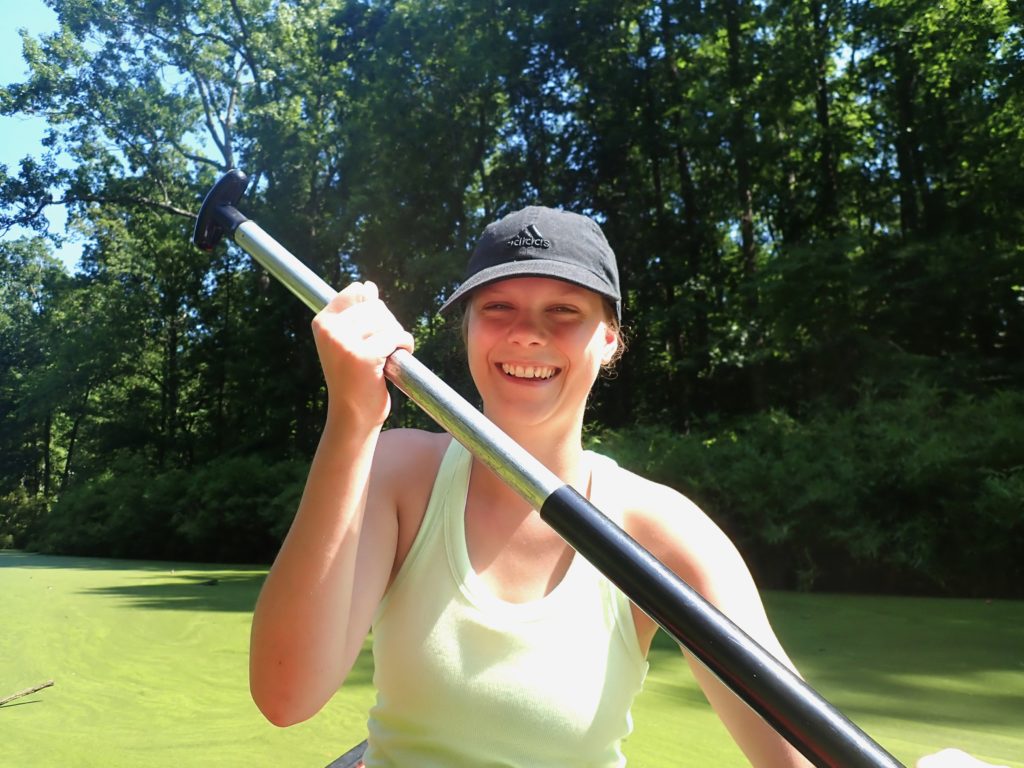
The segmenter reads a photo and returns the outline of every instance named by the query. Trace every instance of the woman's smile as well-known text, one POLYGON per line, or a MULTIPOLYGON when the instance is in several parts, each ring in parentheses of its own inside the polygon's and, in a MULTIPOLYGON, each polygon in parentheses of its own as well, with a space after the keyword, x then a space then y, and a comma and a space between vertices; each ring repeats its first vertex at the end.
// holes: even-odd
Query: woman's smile
POLYGON ((496 365, 507 377, 519 380, 528 381, 545 381, 551 379, 560 373, 561 369, 557 367, 538 363, 500 363, 496 365))

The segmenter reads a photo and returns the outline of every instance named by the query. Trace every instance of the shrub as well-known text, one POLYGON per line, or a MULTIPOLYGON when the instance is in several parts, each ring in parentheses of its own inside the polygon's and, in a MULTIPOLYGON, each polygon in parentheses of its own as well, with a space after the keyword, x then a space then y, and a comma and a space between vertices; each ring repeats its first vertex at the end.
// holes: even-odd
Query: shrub
POLYGON ((44 498, 30 495, 22 486, 0 498, 0 549, 24 548, 27 541, 33 534, 49 511, 49 502, 44 498))
POLYGON ((226 562, 267 562, 273 557, 296 509, 307 465, 294 461, 269 463, 257 456, 228 458, 188 471, 176 469, 154 474, 141 456, 127 454, 116 457, 102 475, 69 490, 61 497, 26 544, 41 551, 81 555, 162 559, 184 559, 226 562))
POLYGON ((123 453, 113 457, 106 470, 88 482, 73 487, 64 493, 55 504, 40 529, 30 540, 30 545, 40 551, 79 555, 167 559, 179 556, 182 551, 172 535, 169 521, 176 495, 173 488, 180 476, 178 472, 154 474, 142 458, 134 454, 123 453))
POLYGON ((822 404, 799 418, 776 412, 760 414, 729 425, 715 425, 688 435, 676 435, 656 426, 600 433, 592 441, 626 467, 680 490, 706 509, 739 544, 763 584, 776 587, 1021 596, 1024 589, 1024 442, 1019 439, 1019 425, 1024 422, 1024 392, 998 392, 984 399, 955 395, 913 380, 897 398, 877 399, 867 391, 854 407, 842 410, 822 404))
POLYGON ((308 465, 304 462, 292 461, 268 463, 257 455, 230 458, 206 465, 193 473, 187 484, 184 498, 173 521, 175 532, 186 544, 191 555, 199 559, 223 562, 266 561, 273 559, 298 505, 308 465))

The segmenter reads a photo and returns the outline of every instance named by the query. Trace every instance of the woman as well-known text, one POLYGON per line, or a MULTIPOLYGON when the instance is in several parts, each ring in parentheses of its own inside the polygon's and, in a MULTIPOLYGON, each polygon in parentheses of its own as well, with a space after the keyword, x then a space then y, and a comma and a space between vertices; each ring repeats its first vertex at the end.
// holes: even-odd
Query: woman
MULTIPOLYGON (((558 537, 523 500, 447 435, 413 430, 381 430, 391 407, 383 374, 385 360, 396 348, 412 349, 413 343, 367 282, 349 285, 316 318, 312 327, 330 395, 325 426, 295 520, 261 592, 253 620, 250 673, 252 696, 264 714, 278 726, 299 722, 313 716, 343 684, 372 626, 378 699, 370 714, 366 766, 551 765, 622 766, 621 741, 632 729, 628 710, 646 672, 645 657, 657 627, 558 537)), ((792 667, 769 624, 750 573, 729 538, 689 500, 669 488, 651 483, 582 448, 583 413, 595 378, 621 352, 619 283, 615 258, 600 228, 587 217, 531 206, 488 226, 471 256, 466 279, 441 311, 463 306, 467 359, 487 417, 592 502, 777 657, 792 667)), ((697 663, 689 661, 695 677, 740 747, 754 766, 805 766, 806 760, 697 663)))

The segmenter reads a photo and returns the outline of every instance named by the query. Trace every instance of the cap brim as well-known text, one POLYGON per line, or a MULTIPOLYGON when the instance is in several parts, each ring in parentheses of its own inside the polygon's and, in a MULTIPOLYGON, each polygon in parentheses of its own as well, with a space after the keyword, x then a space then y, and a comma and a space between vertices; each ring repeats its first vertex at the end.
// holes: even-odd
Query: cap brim
POLYGON ((570 263, 551 260, 527 259, 497 265, 481 270, 463 282, 438 310, 441 315, 447 313, 473 290, 488 284, 502 280, 517 277, 545 277, 562 280, 590 290, 612 301, 616 308, 616 315, 620 313, 620 296, 614 295, 608 292, 606 282, 587 270, 570 263))

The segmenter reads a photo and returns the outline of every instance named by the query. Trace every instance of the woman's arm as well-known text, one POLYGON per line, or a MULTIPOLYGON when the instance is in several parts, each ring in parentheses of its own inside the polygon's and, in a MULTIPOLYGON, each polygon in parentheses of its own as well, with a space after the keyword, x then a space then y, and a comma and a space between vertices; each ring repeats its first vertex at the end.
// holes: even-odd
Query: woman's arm
MULTIPOLYGON (((629 489, 625 498, 640 499, 641 503, 627 514, 627 529, 638 541, 780 661, 795 672, 795 666, 786 654, 771 627, 752 576, 735 546, 713 521, 689 500, 672 490, 631 475, 632 479, 619 485, 629 489)), ((811 765, 800 753, 770 727, 698 661, 687 654, 689 666, 712 706, 754 768, 786 768, 811 765)), ((920 759, 916 768, 1006 768, 989 764, 956 749, 947 749, 920 759)), ((652 636, 656 628, 647 617, 642 617, 648 624, 638 627, 639 634, 652 636)))
POLYGON ((381 435, 381 426, 390 408, 383 372, 384 360, 397 347, 411 348, 412 341, 378 299, 373 284, 354 284, 337 296, 314 320, 314 333, 328 388, 327 420, 295 518, 262 589, 253 616, 250 650, 250 689, 258 707, 270 721, 283 727, 306 719, 317 713, 343 682, 358 655, 391 572, 398 533, 396 467, 402 456, 403 433, 381 435))
MULTIPOLYGON (((715 523, 689 500, 668 488, 637 478, 633 499, 642 499, 641 504, 627 515, 627 527, 638 541, 787 667, 796 671, 771 628, 756 586, 747 566, 733 544, 715 523)), ((686 654, 692 672, 715 711, 754 768, 801 768, 812 765, 803 756, 698 661, 686 654)), ((647 630, 653 635, 653 623, 647 630)))

